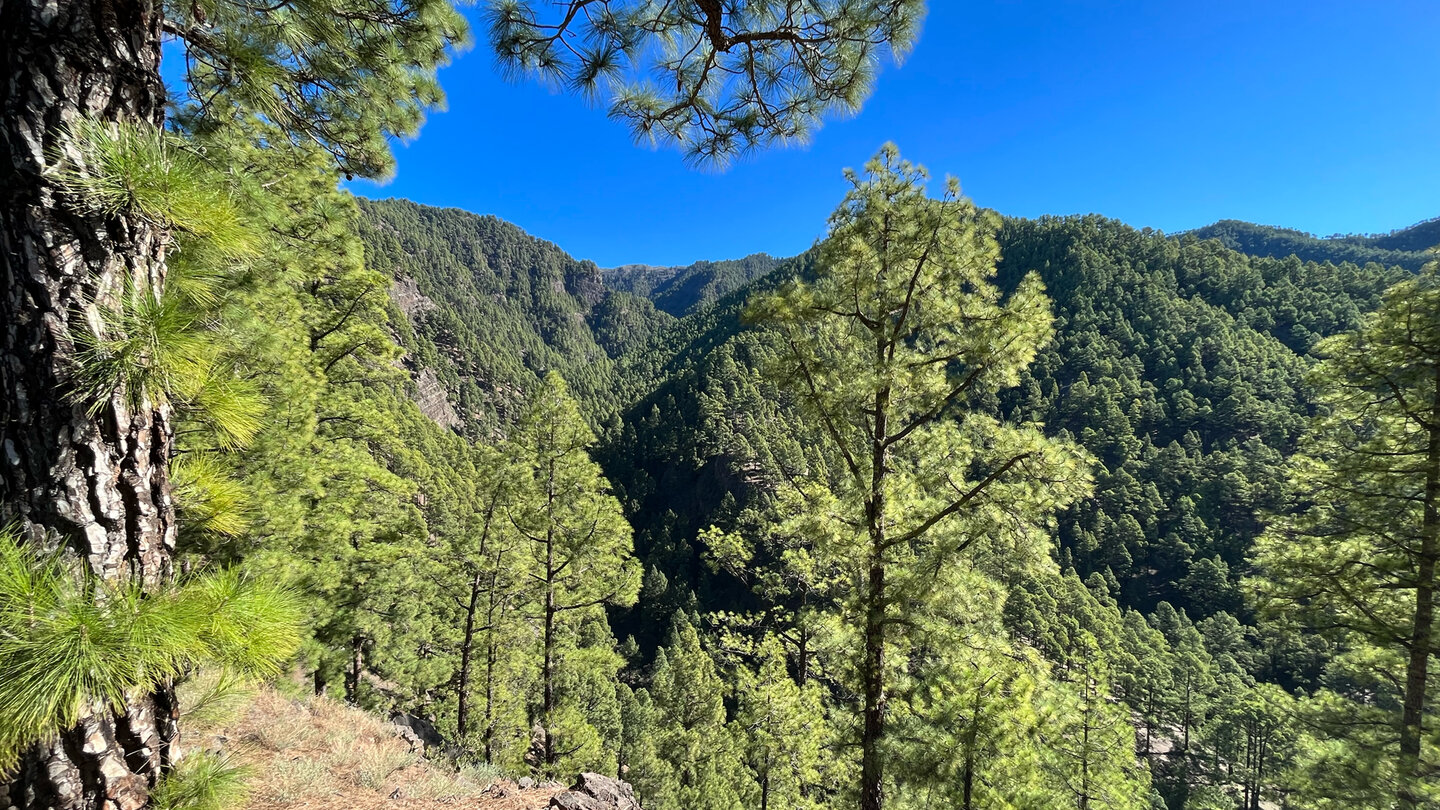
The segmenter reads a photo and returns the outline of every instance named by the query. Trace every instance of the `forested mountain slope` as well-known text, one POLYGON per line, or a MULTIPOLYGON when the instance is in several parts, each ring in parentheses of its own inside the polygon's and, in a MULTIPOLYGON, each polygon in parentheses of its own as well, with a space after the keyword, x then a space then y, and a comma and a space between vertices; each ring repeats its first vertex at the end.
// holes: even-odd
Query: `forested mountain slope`
POLYGON ((769 273, 775 267, 776 259, 758 252, 740 259, 715 261, 704 260, 682 267, 631 265, 602 270, 602 277, 608 287, 651 299, 657 308, 678 317, 682 317, 709 305, 753 280, 769 273))
MULTIPOLYGON (((1000 285, 1011 289, 1025 271, 1039 270, 1055 303, 1060 335, 1027 373, 1020 388, 991 407, 1075 436, 1103 465, 1097 498, 1066 514, 1058 531, 1064 554, 1082 573, 1107 572, 1119 583, 1123 603, 1147 610, 1164 599, 1198 616, 1239 608, 1238 577, 1259 525, 1258 512, 1275 507, 1280 470, 1312 410, 1303 379, 1309 350, 1319 338, 1354 327, 1400 270, 1252 257, 1196 235, 1172 238, 1090 216, 1007 221, 1001 232, 1000 285)), ((595 417, 623 414, 602 455, 609 477, 628 500, 642 556, 678 588, 671 601, 712 586, 691 542, 712 521, 731 526, 764 485, 800 463, 799 426, 788 416, 781 396, 757 375, 765 340, 742 325, 740 314, 748 295, 806 267, 807 256, 779 262, 763 255, 678 268, 600 269, 495 218, 391 200, 361 203, 370 264, 396 277, 404 343, 418 371, 432 369, 467 423, 495 429, 543 371, 560 370, 595 417), (694 313, 676 321, 663 309, 694 313)))
MULTIPOLYGON (((1322 336, 1353 327, 1401 271, 1247 257, 1210 240, 1171 239, 1096 216, 1008 221, 1001 232, 1000 284, 1011 289, 1025 271, 1038 270, 1054 300, 1060 335, 1024 376, 1018 389, 990 407, 1075 436, 1102 464, 1096 498, 1065 514, 1058 530, 1064 556, 1081 571, 1113 574, 1123 603, 1146 611, 1165 599, 1198 617, 1241 607, 1237 583, 1246 553, 1259 530, 1258 511, 1276 506, 1283 465, 1312 409, 1303 379, 1310 347, 1322 336)), ((781 263, 777 273, 674 325, 635 368, 659 381, 652 392, 625 412, 624 427, 603 452, 608 475, 628 499, 637 531, 637 547, 672 585, 659 612, 689 600, 690 589, 711 609, 731 591, 703 565, 695 534, 714 521, 728 528, 741 524, 770 484, 804 464, 803 430, 757 367, 772 349, 740 319, 746 295, 806 266, 807 256, 781 263)))
POLYGON ((1440 216, 1385 234, 1356 237, 1342 237, 1348 241, 1353 241, 1386 250, 1409 251, 1423 252, 1440 245, 1440 216))
MULTIPOLYGON (((1302 704, 1317 689, 1349 688, 1336 647, 1317 633, 1255 616, 1253 556, 1268 516, 1290 509, 1285 482, 1317 403, 1309 375, 1320 339, 1358 327, 1389 286, 1411 274, 1401 268, 1253 257, 1191 234, 1174 238, 1096 216, 1001 221, 996 283, 1007 297, 1035 270, 1052 301, 1056 334, 1012 386, 967 403, 971 413, 1040 425, 1051 440, 1078 442, 1094 459, 1094 495, 1060 512, 1041 538, 1059 565, 1039 572, 997 555, 974 560, 998 588, 977 596, 1015 650, 1042 657, 1055 676, 1037 674, 1037 706, 1082 725, 1113 696, 1132 718, 1108 716, 1112 778, 1125 778, 1132 734, 1157 796, 1175 810, 1199 797, 1280 795, 1306 767, 1298 727, 1282 726, 1297 711, 1325 712, 1325 698, 1302 704), (1257 734, 1284 740, 1256 755, 1257 734)), ((740 684, 760 659, 752 645, 775 633, 805 688, 846 694, 821 664, 809 686, 807 599, 828 598, 785 543, 795 484, 834 463, 821 430, 772 368, 787 348, 774 327, 755 321, 748 306, 792 279, 817 277, 816 251, 775 263, 774 269, 677 319, 643 299, 679 275, 632 267, 626 289, 598 289, 602 271, 495 219, 389 201, 365 204, 364 238, 373 263, 397 274, 391 297, 408 318, 395 318, 419 388, 431 368, 460 404, 467 384, 489 398, 476 423, 512 437, 498 456, 448 458, 437 435, 416 478, 435 550, 406 552, 441 561, 436 573, 397 576, 399 567, 365 587, 394 596, 400 616, 409 600, 447 608, 386 626, 364 624, 365 670, 399 690, 386 697, 361 689, 362 702, 436 713, 444 728, 463 728, 455 676, 470 631, 440 592, 471 589, 467 543, 482 542, 510 472, 503 459, 533 430, 534 414, 516 426, 492 380, 503 378, 515 400, 560 384, 540 372, 567 374, 601 433, 591 485, 613 492, 634 536, 634 565, 624 569, 625 597, 585 620, 570 652, 596 664, 584 675, 650 685, 674 705, 655 711, 582 681, 563 690, 564 700, 597 700, 594 734, 630 752, 632 723, 643 729, 694 702, 722 717, 715 667, 740 684), (669 667, 694 668, 698 686, 672 681, 669 667)), ((517 712, 494 741, 502 761, 522 754, 525 717, 517 712)), ((497 706, 536 688, 533 669, 524 677, 495 674, 497 706)), ((665 771, 641 746, 629 754, 640 784, 665 771)), ((740 773, 729 747, 707 754, 717 773, 740 773)), ((352 629, 318 632, 340 651, 352 629)), ((996 737, 997 752, 1025 750, 1018 739, 996 737)), ((534 649, 514 659, 534 668, 534 649)), ((711 782, 705 791, 746 791, 711 782)))
POLYGON ((488 432, 512 417, 526 390, 547 371, 561 371, 591 414, 612 411, 617 407, 614 359, 673 319, 642 297, 606 288, 594 263, 574 259, 553 243, 540 240, 501 220, 454 209, 435 209, 403 200, 361 201, 362 235, 369 265, 393 277, 392 296, 407 317, 399 321, 401 345, 408 350, 418 375, 425 369, 437 376, 458 416, 455 425, 473 436, 488 432))
POLYGON ((1219 239, 1229 248, 1254 256, 1280 258, 1294 255, 1305 261, 1364 264, 1371 262, 1417 270, 1428 261, 1426 251, 1440 244, 1440 219, 1433 219, 1382 235, 1317 237, 1306 232, 1233 220, 1222 220, 1188 233, 1203 239, 1219 239))

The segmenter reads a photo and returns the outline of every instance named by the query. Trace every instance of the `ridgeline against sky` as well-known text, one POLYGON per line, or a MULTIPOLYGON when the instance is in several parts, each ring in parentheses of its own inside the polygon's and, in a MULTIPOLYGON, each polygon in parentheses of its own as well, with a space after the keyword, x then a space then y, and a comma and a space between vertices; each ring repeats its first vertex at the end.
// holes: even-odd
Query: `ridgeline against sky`
POLYGON ((1219 0, 1199 9, 1175 3, 1030 0, 1023 2, 932 2, 917 44, 900 67, 882 62, 874 93, 857 116, 830 120, 808 146, 770 149, 722 172, 694 172, 677 149, 636 149, 627 124, 607 118, 605 107, 559 90, 548 93, 529 78, 507 83, 485 43, 462 55, 441 73, 450 109, 430 115, 421 138, 397 149, 398 175, 389 184, 356 183, 356 192, 495 214, 604 267, 631 263, 680 264, 759 252, 791 256, 811 246, 833 201, 846 190, 835 167, 852 165, 888 140, 924 159, 937 176, 956 174, 977 203, 1015 217, 1094 212, 1174 233, 1229 217, 1318 233, 1387 231, 1433 216, 1440 171, 1440 110, 1434 78, 1440 74, 1440 8, 1427 0, 1388 0, 1380 3, 1219 0))

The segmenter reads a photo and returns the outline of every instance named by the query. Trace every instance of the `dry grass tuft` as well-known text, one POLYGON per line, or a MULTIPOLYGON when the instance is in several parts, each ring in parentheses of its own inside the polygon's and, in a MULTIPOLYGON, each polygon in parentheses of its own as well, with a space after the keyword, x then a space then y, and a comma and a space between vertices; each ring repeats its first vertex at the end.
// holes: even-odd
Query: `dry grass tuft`
POLYGON ((355 808, 382 808, 390 810, 541 810, 557 789, 539 788, 524 791, 485 768, 467 768, 458 773, 414 754, 390 724, 370 714, 324 698, 291 699, 267 687, 233 703, 238 707, 218 718, 197 718, 185 728, 189 747, 223 748, 235 763, 250 767, 248 810, 351 810, 355 808))

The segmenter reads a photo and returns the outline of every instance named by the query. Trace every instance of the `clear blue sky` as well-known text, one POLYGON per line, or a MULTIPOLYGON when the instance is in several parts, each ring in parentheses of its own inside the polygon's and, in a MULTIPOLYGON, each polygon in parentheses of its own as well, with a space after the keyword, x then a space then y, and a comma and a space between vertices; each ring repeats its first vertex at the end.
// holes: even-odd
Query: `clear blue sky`
POLYGON ((801 252, 823 233, 825 218, 844 192, 841 167, 859 165, 888 139, 936 175, 955 174, 978 204, 1019 216, 1097 212, 1137 225, 1178 231, 1230 217, 1319 233, 1385 231, 1440 214, 1440 3, 1435 0, 1070 0, 933 0, 918 47, 902 67, 887 66, 859 116, 827 122, 808 147, 773 150, 719 173, 688 170, 678 153, 634 145, 624 127, 581 101, 532 84, 500 80, 483 45, 463 54, 441 74, 449 110, 432 114, 417 140, 397 147, 398 173, 388 184, 351 183, 357 193, 495 214, 604 267, 627 263, 678 264, 763 251, 782 256, 801 252))

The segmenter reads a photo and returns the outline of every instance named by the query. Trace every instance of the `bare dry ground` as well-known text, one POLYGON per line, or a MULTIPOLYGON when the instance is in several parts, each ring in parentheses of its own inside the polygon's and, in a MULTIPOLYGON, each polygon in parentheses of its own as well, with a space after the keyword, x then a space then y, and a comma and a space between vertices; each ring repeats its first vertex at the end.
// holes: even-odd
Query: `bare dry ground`
POLYGON ((354 810, 373 808, 404 810, 542 810, 562 787, 540 787, 521 791, 515 783, 483 769, 454 769, 418 756, 396 733, 393 726, 375 716, 326 698, 291 698, 268 687, 236 697, 211 702, 182 721, 186 747, 220 750, 230 761, 248 769, 246 810, 354 810))

